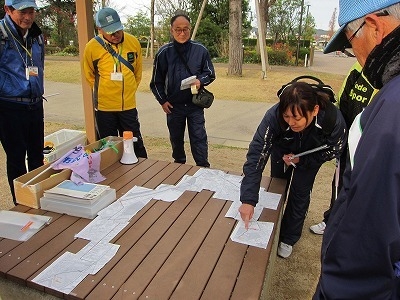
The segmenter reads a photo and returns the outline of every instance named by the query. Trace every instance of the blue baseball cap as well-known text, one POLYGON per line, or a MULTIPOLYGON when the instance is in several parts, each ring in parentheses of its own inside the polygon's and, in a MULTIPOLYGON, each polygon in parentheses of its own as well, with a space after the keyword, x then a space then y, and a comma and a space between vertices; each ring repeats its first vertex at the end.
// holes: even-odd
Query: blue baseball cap
POLYGON ((340 51, 346 48, 350 48, 352 47, 347 38, 344 30, 348 23, 355 20, 365 16, 368 14, 375 12, 400 2, 400 0, 362 0, 364 1, 356 0, 339 0, 339 11, 338 22, 340 27, 338 31, 334 34, 324 49, 324 54, 329 53, 335 51, 340 51))
POLYGON ((103 8, 98 11, 95 18, 96 22, 96 26, 100 28, 106 32, 108 34, 112 34, 120 30, 123 30, 123 26, 120 20, 120 18, 118 14, 114 9, 108 7, 104 8, 103 8))
POLYGON ((22 10, 28 8, 33 8, 37 9, 38 8, 36 4, 35 0, 5 0, 5 6, 10 6, 17 10, 22 10))

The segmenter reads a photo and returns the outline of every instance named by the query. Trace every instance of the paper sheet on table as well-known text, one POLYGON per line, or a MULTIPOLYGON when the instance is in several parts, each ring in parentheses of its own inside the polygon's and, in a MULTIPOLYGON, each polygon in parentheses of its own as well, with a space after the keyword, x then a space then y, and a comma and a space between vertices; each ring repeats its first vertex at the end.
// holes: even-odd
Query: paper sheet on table
POLYGON ((194 75, 192 76, 191 76, 182 80, 181 83, 180 91, 181 90, 182 90, 190 88, 193 83, 195 82, 196 78, 196 76, 194 75))
POLYGON ((178 190, 184 191, 186 190, 199 192, 203 189, 209 190, 215 192, 213 198, 225 200, 233 201, 239 198, 240 186, 242 176, 228 174, 224 172, 219 170, 207 169, 200 169, 192 176, 185 175, 182 179, 176 186, 178 190))
POLYGON ((264 188, 260 188, 259 195, 259 205, 260 203, 263 207, 271 209, 276 210, 279 204, 279 202, 282 196, 282 194, 273 193, 269 192, 266 192, 264 188))
POLYGON ((126 194, 110 205, 102 210, 98 212, 98 216, 107 219, 113 220, 116 222, 127 222, 139 212, 152 198, 154 193, 153 189, 144 188, 144 187, 135 186, 130 190, 126 194))
POLYGON ((164 184, 160 184, 155 190, 155 195, 154 193, 153 199, 160 200, 168 202, 176 201, 183 193, 183 191, 178 189, 173 185, 164 184))
POLYGON ((232 241, 257 247, 262 248, 266 248, 270 239, 274 225, 274 223, 270 222, 266 222, 254 221, 250 222, 248 231, 246 230, 243 221, 239 221, 237 224, 230 237, 232 241))
POLYGON ((77 253, 75 254, 67 252, 62 255, 38 275, 32 281, 38 284, 61 292, 65 294, 69 294, 86 276, 90 274, 94 275, 116 254, 119 247, 119 245, 104 243, 95 243, 91 242, 77 253))
POLYGON ((108 242, 114 238, 124 227, 128 225, 128 222, 116 222, 110 219, 105 219, 100 216, 98 216, 93 220, 78 233, 75 236, 75 238, 80 238, 96 242, 102 241, 104 242, 108 242))
POLYGON ((68 294, 89 274, 89 270, 92 263, 88 261, 81 261, 74 253, 67 252, 62 255, 55 261, 31 281, 41 285, 59 291, 63 293, 68 294))
MULTIPOLYGON (((240 207, 242 203, 238 200, 233 202, 232 203, 230 207, 225 215, 225 217, 228 217, 233 218, 237 220, 241 220, 241 217, 239 211, 239 207, 240 207)), ((254 211, 253 218, 254 220, 258 220, 262 212, 263 208, 263 206, 262 205, 258 203, 255 208, 254 211)))

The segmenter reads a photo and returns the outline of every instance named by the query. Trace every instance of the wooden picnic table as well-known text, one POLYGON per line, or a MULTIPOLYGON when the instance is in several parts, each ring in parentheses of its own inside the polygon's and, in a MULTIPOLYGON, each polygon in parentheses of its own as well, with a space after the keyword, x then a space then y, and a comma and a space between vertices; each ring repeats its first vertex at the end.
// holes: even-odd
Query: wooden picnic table
MULTIPOLYGON (((132 218, 130 222, 111 242, 121 246, 115 255, 96 275, 89 275, 68 295, 37 284, 31 281, 57 258, 67 251, 75 253, 82 249, 89 241, 81 239, 74 239, 74 235, 83 229, 91 220, 18 205, 11 210, 51 216, 53 221, 37 233, 27 241, 23 242, 0 238, 0 275, 19 283, 65 299, 235 299, 266 299, 268 295, 268 286, 276 256, 276 250, 283 203, 282 197, 277 210, 264 209, 260 221, 274 222, 274 229, 266 250, 230 241, 230 235, 237 221, 224 217, 232 201, 213 199, 213 191, 203 190, 199 192, 186 191, 177 201, 171 202, 152 200, 132 218)), ((117 162, 101 172, 107 179, 100 183, 109 185, 117 190, 117 199, 123 195, 136 185, 153 189, 162 183, 175 185, 185 174, 193 175, 200 167, 140 158, 139 163, 132 165, 123 165, 117 162)), ((285 180, 263 177, 262 185, 267 191, 283 194, 285 186, 285 180)))

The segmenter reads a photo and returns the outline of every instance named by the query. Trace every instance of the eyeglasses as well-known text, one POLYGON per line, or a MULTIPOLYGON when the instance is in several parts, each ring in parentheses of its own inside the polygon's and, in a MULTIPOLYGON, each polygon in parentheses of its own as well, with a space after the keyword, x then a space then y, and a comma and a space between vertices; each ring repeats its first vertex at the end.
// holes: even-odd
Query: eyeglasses
POLYGON ((190 32, 191 29, 190 28, 186 28, 180 29, 182 28, 176 28, 178 29, 173 29, 174 32, 179 35, 183 32, 184 34, 188 34, 186 33, 190 32))
MULTIPOLYGON (((348 41, 351 45, 351 42, 355 37, 357 34, 366 23, 365 19, 360 26, 358 28, 350 37, 349 39, 348 37, 348 41)), ((374 14, 379 17, 382 16, 387 16, 390 14, 385 10, 379 13, 374 14)))

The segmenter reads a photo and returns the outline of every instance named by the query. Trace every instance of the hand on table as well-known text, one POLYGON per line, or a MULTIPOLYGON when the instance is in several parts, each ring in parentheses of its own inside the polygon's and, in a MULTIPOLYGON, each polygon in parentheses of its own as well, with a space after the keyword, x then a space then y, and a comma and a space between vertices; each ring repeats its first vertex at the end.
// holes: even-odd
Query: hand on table
POLYGON ((244 223, 245 224, 245 228, 248 229, 250 221, 253 217, 254 211, 254 206, 253 206, 249 204, 242 204, 239 208, 239 212, 244 223))

